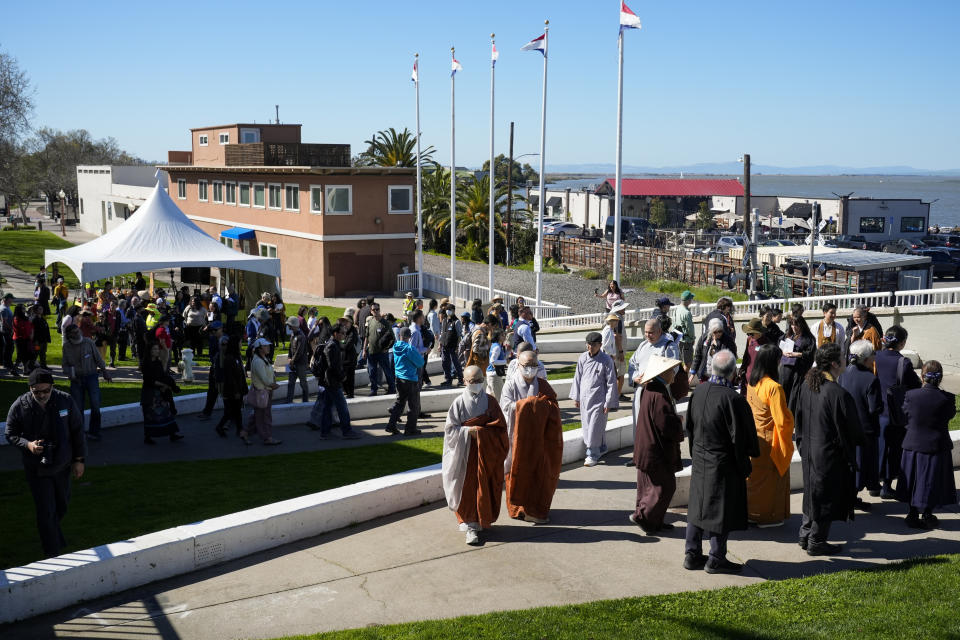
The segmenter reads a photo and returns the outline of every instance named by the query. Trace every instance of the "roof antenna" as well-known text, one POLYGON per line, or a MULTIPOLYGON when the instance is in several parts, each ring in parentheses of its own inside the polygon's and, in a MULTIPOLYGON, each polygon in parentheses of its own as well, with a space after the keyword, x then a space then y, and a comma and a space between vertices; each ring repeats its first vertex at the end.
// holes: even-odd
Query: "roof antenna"
POLYGON ((276 124, 280 125, 279 116, 279 105, 275 105, 276 115, 276 124))

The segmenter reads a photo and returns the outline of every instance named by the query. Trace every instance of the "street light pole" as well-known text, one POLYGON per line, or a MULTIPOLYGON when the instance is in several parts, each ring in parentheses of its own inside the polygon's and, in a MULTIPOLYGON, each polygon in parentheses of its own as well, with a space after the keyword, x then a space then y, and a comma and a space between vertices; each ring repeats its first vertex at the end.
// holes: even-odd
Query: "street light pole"
POLYGON ((61 232, 63 237, 66 237, 65 230, 65 221, 64 217, 65 213, 64 208, 65 195, 66 196, 65 192, 61 189, 58 194, 61 202, 61 214, 60 218, 61 226, 61 232))

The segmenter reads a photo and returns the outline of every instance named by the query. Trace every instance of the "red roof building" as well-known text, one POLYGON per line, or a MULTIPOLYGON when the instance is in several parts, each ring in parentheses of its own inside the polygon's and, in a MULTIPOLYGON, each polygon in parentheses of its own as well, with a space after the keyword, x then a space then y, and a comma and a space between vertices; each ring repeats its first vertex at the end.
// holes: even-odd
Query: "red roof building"
MULTIPOLYGON (((653 178, 649 179, 622 179, 622 185, 623 197, 698 197, 721 196, 744 196, 744 188, 737 179, 666 179, 653 178)), ((615 195, 615 179, 608 179, 595 191, 599 195, 615 195)))

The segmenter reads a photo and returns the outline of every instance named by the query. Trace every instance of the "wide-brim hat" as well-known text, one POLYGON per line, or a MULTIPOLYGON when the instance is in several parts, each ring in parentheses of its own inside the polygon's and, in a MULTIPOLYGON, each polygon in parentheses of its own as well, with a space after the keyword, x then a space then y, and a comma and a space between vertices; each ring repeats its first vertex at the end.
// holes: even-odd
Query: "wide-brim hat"
POLYGON ((295 329, 300 328, 301 324, 299 318, 295 316, 289 316, 286 321, 286 325, 290 327, 295 329))
POLYGON ((413 297, 413 292, 408 291, 408 292, 405 293, 405 297, 413 297))
POLYGON ((608 322, 613 321, 619 322, 621 319, 619 316, 614 313, 610 313, 605 319, 604 322, 608 322))
POLYGON ((499 296, 494 296, 491 300, 492 303, 503 303, 503 299, 502 296, 497 295, 499 296))
POLYGON ((752 335, 762 335, 766 332, 764 327, 761 319, 757 318, 753 318, 747 323, 742 325, 742 329, 745 334, 752 335))
POLYGON ((610 313, 616 313, 623 310, 627 309, 631 304, 627 302, 622 300, 614 304, 610 309, 610 313))
POLYGON ((681 364, 679 360, 656 355, 650 355, 646 368, 640 381, 640 384, 645 384, 664 372, 681 364))

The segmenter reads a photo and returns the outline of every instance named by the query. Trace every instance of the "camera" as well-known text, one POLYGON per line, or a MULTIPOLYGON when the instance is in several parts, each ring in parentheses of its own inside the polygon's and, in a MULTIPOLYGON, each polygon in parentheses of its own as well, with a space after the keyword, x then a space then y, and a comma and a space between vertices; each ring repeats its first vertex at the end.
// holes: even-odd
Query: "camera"
POLYGON ((599 288, 595 288, 595 294, 598 294, 599 292, 599 288))
POLYGON ((40 461, 40 465, 46 467, 50 467, 54 465, 56 460, 56 456, 57 444, 51 441, 42 441, 42 452, 40 461))

